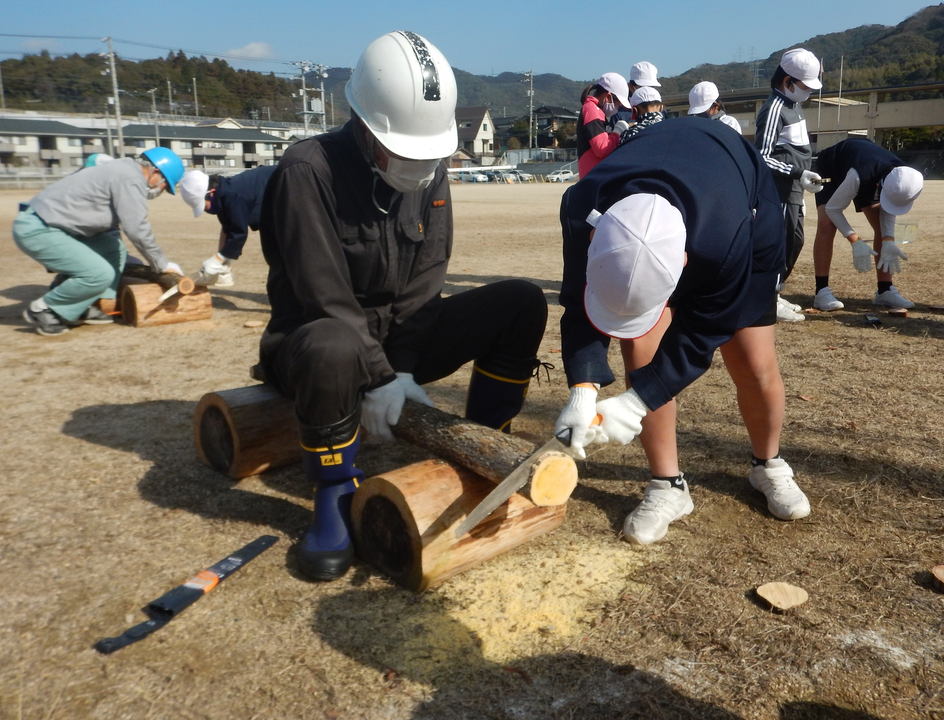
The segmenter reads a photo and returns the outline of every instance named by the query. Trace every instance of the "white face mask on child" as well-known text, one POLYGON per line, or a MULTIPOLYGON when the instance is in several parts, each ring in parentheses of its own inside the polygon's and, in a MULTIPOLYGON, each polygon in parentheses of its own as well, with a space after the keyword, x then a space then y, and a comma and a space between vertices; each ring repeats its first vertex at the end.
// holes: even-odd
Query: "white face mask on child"
POLYGON ((605 116, 608 120, 617 113, 617 108, 616 104, 611 101, 609 101, 602 104, 601 108, 605 116))
POLYGON ((811 92, 809 89, 804 89, 794 84, 792 90, 788 87, 784 87, 784 93, 792 102, 802 103, 809 99, 811 92))

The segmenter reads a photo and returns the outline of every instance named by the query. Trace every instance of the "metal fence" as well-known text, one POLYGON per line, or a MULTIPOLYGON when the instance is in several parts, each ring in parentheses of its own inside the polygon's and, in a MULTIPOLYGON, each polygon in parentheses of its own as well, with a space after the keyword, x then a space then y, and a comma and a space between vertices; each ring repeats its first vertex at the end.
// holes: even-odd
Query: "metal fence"
POLYGON ((77 168, 66 168, 64 172, 58 168, 16 167, 6 167, 0 166, 0 189, 41 189, 78 170, 77 168))

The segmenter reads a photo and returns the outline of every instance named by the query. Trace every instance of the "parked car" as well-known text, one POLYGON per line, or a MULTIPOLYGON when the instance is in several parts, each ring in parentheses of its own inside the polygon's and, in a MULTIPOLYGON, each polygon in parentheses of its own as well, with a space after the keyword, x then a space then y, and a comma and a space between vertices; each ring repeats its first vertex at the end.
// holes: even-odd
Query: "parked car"
POLYGON ((457 173, 459 179, 463 182, 488 182, 488 177, 484 172, 476 171, 465 171, 457 173))
POLYGON ((534 180, 534 174, 525 173, 516 169, 508 172, 508 174, 516 178, 517 182, 530 182, 534 180))
POLYGON ((573 180, 577 177, 573 171, 566 169, 562 169, 551 173, 546 177, 549 182, 565 182, 573 180))

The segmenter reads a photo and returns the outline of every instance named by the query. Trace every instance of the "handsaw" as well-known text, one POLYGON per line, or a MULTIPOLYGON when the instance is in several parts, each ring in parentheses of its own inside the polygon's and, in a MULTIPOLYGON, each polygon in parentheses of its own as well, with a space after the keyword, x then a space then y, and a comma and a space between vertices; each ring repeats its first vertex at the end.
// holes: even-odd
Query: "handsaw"
MULTIPOLYGON (((550 451, 565 451, 571 446, 573 428, 566 428, 558 433, 524 460, 475 507, 457 528, 455 532, 455 537, 460 538, 478 524, 526 484, 530 476, 532 466, 538 458, 550 451)), ((602 416, 597 414, 590 426, 599 425, 602 421, 602 416)))

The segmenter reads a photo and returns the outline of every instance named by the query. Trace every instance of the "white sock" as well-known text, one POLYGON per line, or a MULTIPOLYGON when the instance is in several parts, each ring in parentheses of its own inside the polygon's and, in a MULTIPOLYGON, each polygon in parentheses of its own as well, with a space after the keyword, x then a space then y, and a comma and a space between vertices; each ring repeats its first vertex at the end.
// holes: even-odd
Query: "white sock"
POLYGON ((38 299, 33 301, 30 305, 30 309, 35 312, 41 312, 45 310, 49 309, 43 297, 41 297, 38 299))

